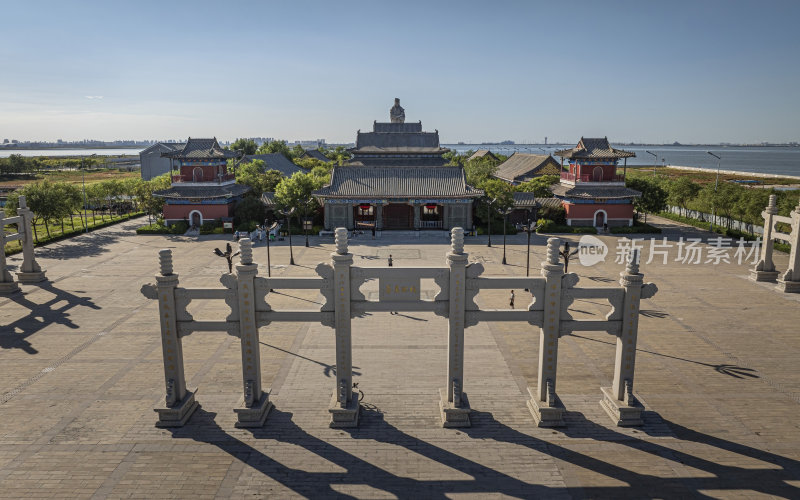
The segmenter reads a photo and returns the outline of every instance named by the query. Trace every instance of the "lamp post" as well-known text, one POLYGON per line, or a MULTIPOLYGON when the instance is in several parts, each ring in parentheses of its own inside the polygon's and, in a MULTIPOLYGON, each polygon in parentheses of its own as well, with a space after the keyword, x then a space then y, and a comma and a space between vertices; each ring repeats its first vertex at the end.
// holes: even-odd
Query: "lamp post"
POLYGON ((291 235, 291 216, 296 212, 296 206, 287 211, 281 210, 280 213, 286 217, 287 225, 287 230, 289 238, 290 256, 290 265, 296 265, 293 256, 293 251, 291 235))
POLYGON ((305 247, 309 247, 308 231, 311 227, 311 220, 308 216, 309 207, 314 200, 313 196, 307 200, 304 205, 305 209, 304 214, 303 226, 305 238, 305 247))
POLYGON ((506 235, 507 217, 513 210, 513 208, 508 208, 503 210, 503 253, 502 264, 505 265, 507 264, 506 257, 506 235))
POLYGON ((657 155, 647 150, 645 152, 650 155, 654 156, 653 173, 654 178, 656 174, 656 167, 658 159, 657 155))
POLYGON ((269 219, 265 219, 264 224, 265 229, 266 227, 267 233, 266 237, 267 243, 267 267, 268 277, 271 277, 271 272, 270 251, 270 236, 273 230, 275 230, 278 226, 278 222, 276 221, 270 226, 268 226, 269 222, 269 219))
POLYGON ((715 183, 714 194, 714 199, 712 205, 712 214, 710 226, 710 229, 713 233, 713 228, 715 217, 715 210, 717 191, 718 187, 719 177, 721 162, 721 157, 709 151, 707 151, 708 154, 718 159, 718 165, 715 183))
POLYGON ((488 229, 487 227, 488 238, 488 242, 487 247, 491 247, 491 206, 495 201, 496 203, 497 198, 494 198, 487 202, 487 221, 488 229))

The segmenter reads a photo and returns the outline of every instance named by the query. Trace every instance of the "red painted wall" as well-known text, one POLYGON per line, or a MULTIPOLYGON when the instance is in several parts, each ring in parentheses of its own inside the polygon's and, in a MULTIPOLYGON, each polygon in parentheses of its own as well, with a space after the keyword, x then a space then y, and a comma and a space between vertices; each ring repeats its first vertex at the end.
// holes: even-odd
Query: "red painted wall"
MULTIPOLYGON (((198 182, 207 182, 216 180, 217 176, 217 166, 205 166, 183 165, 180 170, 182 177, 187 180, 194 180, 194 172, 195 168, 201 168, 203 172, 203 178, 198 182)), ((222 165, 222 170, 223 174, 226 173, 227 167, 222 165)))
POLYGON ((209 219, 218 219, 221 217, 228 217, 232 216, 232 209, 233 203, 225 205, 165 205, 163 212, 165 220, 177 220, 189 219, 190 212, 198 209, 201 213, 204 220, 209 219))
POLYGON ((609 219, 631 219, 633 216, 633 204, 574 204, 564 203, 567 219, 590 219, 594 218, 594 214, 599 210, 605 210, 609 219))

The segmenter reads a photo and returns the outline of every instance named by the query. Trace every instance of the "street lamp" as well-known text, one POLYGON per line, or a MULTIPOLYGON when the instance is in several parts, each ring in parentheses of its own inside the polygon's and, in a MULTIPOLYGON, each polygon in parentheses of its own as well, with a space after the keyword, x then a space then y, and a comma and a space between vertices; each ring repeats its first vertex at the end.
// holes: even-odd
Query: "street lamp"
POLYGON ((506 257, 506 235, 507 217, 512 211, 513 213, 513 208, 508 208, 503 210, 503 254, 502 263, 503 265, 507 264, 506 257))
POLYGON ((487 202, 487 222, 488 226, 487 230, 488 236, 488 242, 487 247, 491 247, 491 205, 496 202, 497 198, 493 198, 493 199, 487 202))
POLYGON ((307 200, 304 205, 305 208, 304 213, 303 226, 305 238, 305 247, 309 247, 308 230, 312 228, 312 220, 308 216, 309 207, 314 201, 313 197, 307 200))
POLYGON ((650 155, 654 156, 653 173, 654 178, 656 174, 656 167, 658 158, 657 155, 647 150, 645 152, 650 155))
POLYGON ((272 225, 268 227, 269 220, 270 219, 265 219, 264 223, 264 227, 267 228, 268 226, 266 238, 267 240, 267 267, 268 277, 271 277, 271 272, 270 251, 270 235, 279 225, 276 220, 272 225))
POLYGON ((714 194, 714 199, 712 205, 712 214, 710 226, 710 229, 713 233, 713 228, 715 217, 715 208, 717 192, 718 187, 719 177, 721 162, 721 157, 709 151, 707 151, 708 154, 718 159, 718 165, 715 183, 714 194))
POLYGON ((292 207, 289 211, 281 210, 280 213, 286 217, 287 225, 287 230, 289 238, 290 254, 290 265, 295 265, 293 255, 293 251, 291 235, 291 215, 295 214, 296 208, 292 207))

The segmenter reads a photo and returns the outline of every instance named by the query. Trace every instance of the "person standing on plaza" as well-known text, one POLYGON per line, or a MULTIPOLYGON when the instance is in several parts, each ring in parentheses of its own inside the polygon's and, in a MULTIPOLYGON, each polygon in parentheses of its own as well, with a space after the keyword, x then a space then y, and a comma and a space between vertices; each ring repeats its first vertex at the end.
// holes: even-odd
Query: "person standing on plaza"
POLYGON ((393 255, 389 254, 388 261, 388 267, 393 267, 393 261, 392 256, 393 255))
POLYGON ((511 289, 510 298, 510 305, 511 309, 514 309, 515 294, 513 289, 512 291, 511 289))

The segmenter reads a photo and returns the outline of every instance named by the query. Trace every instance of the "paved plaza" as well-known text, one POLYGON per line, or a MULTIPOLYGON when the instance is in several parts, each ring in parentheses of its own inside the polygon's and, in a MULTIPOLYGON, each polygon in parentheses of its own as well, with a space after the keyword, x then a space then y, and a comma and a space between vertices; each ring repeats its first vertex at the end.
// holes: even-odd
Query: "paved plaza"
MULTIPOLYGON (((260 329, 262 376, 275 406, 263 428, 239 430, 233 410, 242 399, 241 356, 238 339, 223 332, 197 332, 183 339, 187 382, 201 406, 184 428, 157 429, 155 407, 164 404, 164 383, 157 303, 140 294, 141 285, 156 281, 159 248, 171 248, 181 287, 216 287, 228 264, 211 252, 230 239, 217 236, 191 238, 134 234, 140 219, 37 249, 37 258, 50 281, 40 285, 21 285, 23 292, 0 300, 0 498, 123 498, 334 497, 377 498, 622 498, 627 497, 800 498, 800 298, 747 279, 750 263, 692 264, 677 262, 679 237, 710 238, 712 234, 657 218, 671 244, 666 265, 658 255, 648 265, 649 243, 644 245, 641 272, 660 289, 654 298, 641 301, 635 392, 646 408, 643 428, 617 428, 600 406, 601 386, 611 385, 616 339, 606 333, 576 332, 560 339, 557 391, 566 408, 566 428, 537 428, 526 404, 528 386, 536 386, 539 332, 526 323, 481 323, 465 331, 464 387, 473 410, 471 428, 445 429, 441 426, 438 389, 446 378, 447 320, 432 313, 376 313, 353 319, 353 362, 355 379, 364 395, 358 429, 330 429, 328 408, 335 383, 334 330, 315 323, 276 323, 260 329)), ((364 234, 349 242, 357 266, 385 266, 390 253, 396 266, 443 265, 449 244, 444 232, 425 232, 417 239, 413 233, 384 233, 378 240, 364 234)), ((508 236, 507 265, 502 265, 502 236, 465 239, 469 260, 485 265, 484 276, 525 276, 526 235, 508 236)), ((329 262, 334 239, 312 237, 310 248, 294 237, 295 266, 290 266, 287 241, 272 244, 271 272, 277 276, 314 276, 317 262, 329 262)), ((579 274, 581 286, 617 286, 623 264, 614 261, 620 236, 598 236, 611 250, 605 262, 585 268, 574 258, 568 270, 579 274)), ((288 309, 319 309, 319 292, 300 290, 269 295, 270 305, 288 309)), ((222 301, 196 301, 188 309, 197 320, 222 320, 229 310, 222 301)), ((575 319, 602 318, 610 308, 600 300, 575 300, 570 309, 575 319)), ((482 290, 477 299, 482 307, 506 308, 508 290, 482 290)), ((547 238, 533 236, 529 272, 538 277, 547 238)), ((253 252, 261 277, 266 275, 266 247, 262 242, 253 252)), ((431 298, 436 291, 434 282, 422 282, 422 298, 431 298)), ((516 289, 516 307, 525 307, 531 295, 516 289)), ((776 253, 776 268, 785 270, 788 256, 776 253)), ((362 291, 377 299, 377 285, 368 282, 362 291)), ((8 265, 19 266, 20 256, 12 256, 8 265)))

